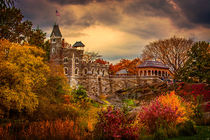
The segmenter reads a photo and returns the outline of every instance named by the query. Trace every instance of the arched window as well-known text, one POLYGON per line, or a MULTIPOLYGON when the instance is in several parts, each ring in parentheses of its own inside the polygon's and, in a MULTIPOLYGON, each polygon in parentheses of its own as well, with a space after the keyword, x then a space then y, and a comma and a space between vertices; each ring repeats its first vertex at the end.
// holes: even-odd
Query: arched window
POLYGON ((162 76, 165 77, 165 73, 166 72, 162 71, 162 76))
POLYGON ((66 67, 64 67, 64 74, 67 75, 68 75, 68 68, 66 67))
POLYGON ((77 57, 75 60, 76 65, 77 64, 79 63, 79 59, 77 57))
POLYGON ((97 72, 98 76, 100 74, 100 70, 98 68, 97 72))
POLYGON ((161 71, 160 72, 159 70, 158 75, 161 76, 161 71))
POLYGON ((55 48, 52 48, 52 53, 56 52, 55 51, 55 48))
POLYGON ((145 69, 144 74, 145 77, 147 75, 147 71, 145 69))
POLYGON ((157 76, 157 70, 155 70, 155 76, 157 76))
POLYGON ((52 43, 56 43, 56 39, 52 39, 52 43))
POLYGON ((64 57, 64 63, 67 63, 68 61, 68 57, 64 57))
POLYGON ((75 75, 78 75, 79 71, 77 67, 75 70, 75 75))
POLYGON ((87 69, 85 67, 84 72, 84 74, 87 74, 87 69))
POLYGON ((154 71, 152 69, 152 75, 154 75, 154 71))
POLYGON ((93 75, 95 72, 95 70, 93 68, 91 72, 92 72, 93 75))
POLYGON ((149 69, 148 74, 150 77, 151 75, 151 71, 149 69))

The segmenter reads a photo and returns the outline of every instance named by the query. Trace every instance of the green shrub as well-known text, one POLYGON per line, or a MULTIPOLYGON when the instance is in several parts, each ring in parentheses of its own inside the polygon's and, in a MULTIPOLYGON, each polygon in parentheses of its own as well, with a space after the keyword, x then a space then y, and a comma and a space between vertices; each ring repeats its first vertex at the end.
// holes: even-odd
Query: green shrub
POLYGON ((167 135, 167 130, 161 127, 159 128, 158 128, 154 134, 154 139, 157 140, 166 140, 168 138, 167 135))
POLYGON ((193 122, 191 121, 185 121, 187 122, 178 125, 178 127, 179 135, 184 136, 192 136, 196 134, 197 132, 193 122))
POLYGON ((168 127, 167 130, 167 136, 170 138, 175 137, 179 135, 177 128, 174 126, 170 127, 168 127))

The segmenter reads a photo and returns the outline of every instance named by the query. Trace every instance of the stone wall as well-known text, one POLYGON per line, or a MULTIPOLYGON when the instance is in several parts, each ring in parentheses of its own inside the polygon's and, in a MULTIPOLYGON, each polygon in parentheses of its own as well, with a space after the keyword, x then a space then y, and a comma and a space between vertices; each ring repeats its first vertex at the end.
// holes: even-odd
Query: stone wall
POLYGON ((105 94, 112 94, 119 90, 121 90, 131 88, 147 83, 149 84, 152 83, 163 82, 158 78, 144 78, 136 76, 97 76, 96 76, 87 75, 82 77, 78 77, 75 79, 78 83, 76 84, 81 85, 83 85, 88 92, 89 95, 100 96, 98 95, 105 94))

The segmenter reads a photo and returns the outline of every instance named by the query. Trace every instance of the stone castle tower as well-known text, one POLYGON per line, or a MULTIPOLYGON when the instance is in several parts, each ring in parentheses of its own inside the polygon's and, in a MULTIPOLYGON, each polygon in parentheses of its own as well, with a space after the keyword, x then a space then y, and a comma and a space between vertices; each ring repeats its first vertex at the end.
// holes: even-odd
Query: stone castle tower
POLYGON ((83 60, 84 53, 84 49, 85 45, 80 41, 78 41, 72 46, 65 42, 63 38, 60 30, 58 25, 56 23, 53 27, 53 28, 52 32, 50 36, 50 61, 56 64, 61 65, 63 66, 64 72, 64 73, 67 77, 69 81, 71 86, 75 86, 79 84, 82 84, 80 79, 86 79, 91 76, 96 78, 99 77, 107 76, 108 74, 108 65, 100 64, 93 62, 87 62, 83 60))

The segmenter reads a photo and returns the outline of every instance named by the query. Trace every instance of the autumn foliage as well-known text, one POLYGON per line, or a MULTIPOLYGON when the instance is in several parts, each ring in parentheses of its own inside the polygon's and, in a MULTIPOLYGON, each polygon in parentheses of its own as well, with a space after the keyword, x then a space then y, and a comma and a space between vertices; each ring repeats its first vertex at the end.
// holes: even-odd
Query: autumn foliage
POLYGON ((120 60, 120 62, 116 64, 115 65, 111 64, 109 70, 110 74, 116 74, 116 72, 121 71, 119 70, 126 69, 129 73, 129 74, 133 75, 138 73, 138 71, 137 66, 143 62, 139 59, 141 58, 136 58, 132 60, 124 59, 120 60))
POLYGON ((131 118, 129 119, 127 115, 121 110, 117 108, 114 108, 110 106, 105 110, 101 110, 103 111, 99 112, 99 118, 98 122, 96 126, 96 129, 98 129, 96 133, 97 133, 97 137, 110 138, 123 138, 134 139, 138 137, 138 129, 137 125, 133 124, 135 123, 135 120, 131 118))
POLYGON ((99 58, 94 61, 95 63, 104 64, 109 64, 109 62, 99 58))
POLYGON ((159 127, 176 127, 176 125, 187 121, 190 120, 190 115, 193 115, 193 111, 191 105, 192 104, 187 103, 173 92, 172 92, 169 94, 160 96, 154 100, 148 105, 142 107, 142 111, 140 112, 139 117, 140 121, 144 124, 146 129, 150 132, 154 133, 159 127))
POLYGON ((10 111, 11 109, 20 111, 24 109, 27 112, 33 112, 38 105, 38 98, 35 90, 39 88, 43 85, 46 85, 47 80, 45 75, 49 72, 49 68, 43 61, 44 52, 36 47, 27 45, 27 44, 23 45, 12 43, 6 40, 0 40, 0 101, 1 106, 0 110, 4 112, 10 111))
POLYGON ((91 133, 82 131, 82 129, 79 125, 78 122, 76 122, 69 120, 58 120, 60 119, 53 121, 44 121, 28 123, 22 123, 13 125, 10 123, 9 123, 2 127, 0 127, 0 138, 3 139, 5 138, 10 139, 56 139, 76 139, 74 140, 87 139, 89 135, 90 136, 91 133))

